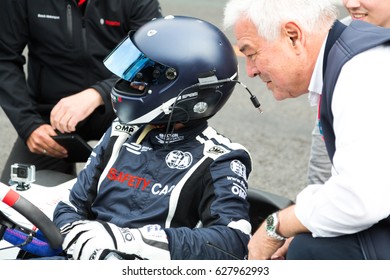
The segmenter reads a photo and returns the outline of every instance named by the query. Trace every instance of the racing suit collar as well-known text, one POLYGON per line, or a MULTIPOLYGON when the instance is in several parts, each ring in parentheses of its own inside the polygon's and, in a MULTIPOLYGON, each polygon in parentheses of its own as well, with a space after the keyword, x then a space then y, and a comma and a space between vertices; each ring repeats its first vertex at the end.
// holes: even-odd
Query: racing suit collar
POLYGON ((166 128, 161 128, 155 129, 150 131, 147 137, 149 142, 156 148, 161 145, 175 145, 184 143, 192 140, 198 135, 205 129, 206 129, 208 125, 207 120, 197 120, 199 121, 194 121, 188 124, 184 127, 178 130, 171 130, 167 135, 166 128))

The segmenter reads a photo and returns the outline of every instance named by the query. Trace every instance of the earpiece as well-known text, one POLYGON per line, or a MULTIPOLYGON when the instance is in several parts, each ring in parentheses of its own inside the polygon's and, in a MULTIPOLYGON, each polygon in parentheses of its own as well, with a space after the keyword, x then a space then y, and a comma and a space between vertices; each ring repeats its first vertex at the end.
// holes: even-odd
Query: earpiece
POLYGON ((258 109, 260 113, 264 113, 263 112, 261 108, 261 105, 256 96, 252 94, 248 87, 241 82, 237 80, 233 80, 229 78, 225 78, 227 79, 217 80, 215 79, 211 81, 209 80, 201 80, 200 78, 200 82, 190 87, 191 88, 197 88, 202 89, 214 87, 228 83, 237 83, 244 87, 250 95, 250 99, 254 107, 258 109))

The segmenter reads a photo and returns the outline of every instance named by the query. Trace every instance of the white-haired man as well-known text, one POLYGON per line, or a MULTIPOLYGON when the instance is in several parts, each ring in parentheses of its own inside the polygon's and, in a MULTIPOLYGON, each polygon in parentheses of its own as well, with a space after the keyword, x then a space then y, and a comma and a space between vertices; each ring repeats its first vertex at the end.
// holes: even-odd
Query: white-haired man
POLYGON ((390 178, 387 174, 390 155, 389 135, 382 132, 390 120, 386 111, 390 97, 386 73, 382 69, 390 63, 390 46, 383 43, 390 40, 390 30, 359 21, 354 21, 348 27, 337 21, 336 7, 328 0, 230 0, 226 6, 224 22, 226 27, 233 26, 239 49, 246 57, 246 72, 251 77, 259 77, 278 100, 300 96, 307 93, 313 98, 320 95, 321 123, 328 152, 333 164, 332 176, 325 184, 310 185, 298 194, 295 205, 269 216, 253 236, 248 246, 250 259, 269 259, 285 257, 289 259, 390 259, 389 240, 390 224, 387 218, 390 214, 390 178))

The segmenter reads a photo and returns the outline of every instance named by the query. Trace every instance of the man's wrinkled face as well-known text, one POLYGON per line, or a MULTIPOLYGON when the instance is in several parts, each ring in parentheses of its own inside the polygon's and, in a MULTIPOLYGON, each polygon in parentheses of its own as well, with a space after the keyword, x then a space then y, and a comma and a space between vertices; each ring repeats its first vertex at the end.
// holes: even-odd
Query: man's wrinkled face
POLYGON ((346 9, 348 10, 349 14, 353 20, 360 20, 368 22, 372 24, 384 27, 390 28, 390 0, 343 0, 343 3, 346 9))
POLYGON ((246 56, 246 70, 249 77, 253 77, 258 76, 266 85, 269 90, 272 91, 273 95, 276 100, 282 100, 288 98, 296 97, 307 92, 307 88, 310 80, 310 75, 304 75, 303 69, 300 65, 303 63, 301 55, 295 48, 295 43, 287 36, 281 35, 274 42, 269 42, 260 37, 253 23, 244 19, 237 22, 234 30, 239 50, 246 56))

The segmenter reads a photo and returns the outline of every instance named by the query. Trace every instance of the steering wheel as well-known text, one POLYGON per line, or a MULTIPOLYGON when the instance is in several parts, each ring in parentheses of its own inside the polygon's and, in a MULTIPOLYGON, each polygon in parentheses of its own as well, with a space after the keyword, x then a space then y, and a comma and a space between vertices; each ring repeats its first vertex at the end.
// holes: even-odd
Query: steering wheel
POLYGON ((35 226, 39 229, 38 233, 30 229, 21 226, 6 216, 0 211, 0 231, 0 237, 17 246, 22 245, 21 248, 39 256, 50 256, 58 254, 62 250, 61 247, 63 238, 59 230, 51 220, 37 207, 17 192, 4 184, 0 184, 0 200, 21 214, 35 226), (42 231, 43 236, 39 236, 39 231, 42 231), (36 235, 33 238, 32 234, 36 235))

